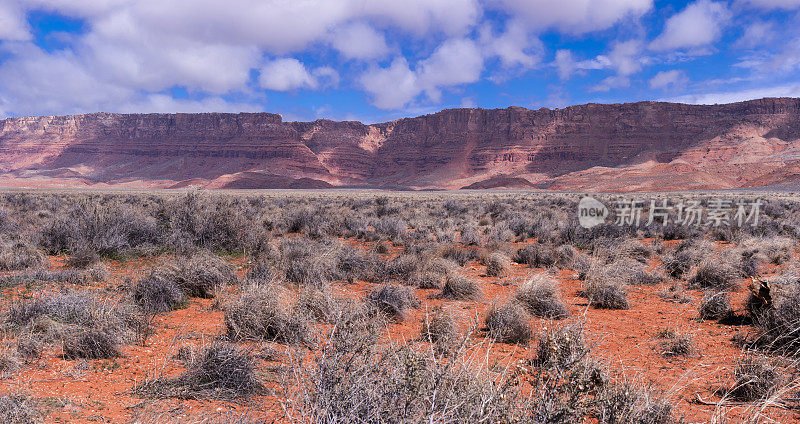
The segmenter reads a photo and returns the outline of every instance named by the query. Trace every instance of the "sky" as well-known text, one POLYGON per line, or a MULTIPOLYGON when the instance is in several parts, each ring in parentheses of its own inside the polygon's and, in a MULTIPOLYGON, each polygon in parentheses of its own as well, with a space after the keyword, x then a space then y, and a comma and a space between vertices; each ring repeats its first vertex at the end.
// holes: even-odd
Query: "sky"
POLYGON ((800 0, 663 1, 647 0, 0 0, 0 117, 76 114, 98 112, 143 113, 202 112, 274 112, 289 120, 335 119, 373 123, 460 107, 504 108, 509 106, 559 108, 574 104, 627 102, 653 100, 703 104, 726 103, 764 97, 800 97, 800 0))

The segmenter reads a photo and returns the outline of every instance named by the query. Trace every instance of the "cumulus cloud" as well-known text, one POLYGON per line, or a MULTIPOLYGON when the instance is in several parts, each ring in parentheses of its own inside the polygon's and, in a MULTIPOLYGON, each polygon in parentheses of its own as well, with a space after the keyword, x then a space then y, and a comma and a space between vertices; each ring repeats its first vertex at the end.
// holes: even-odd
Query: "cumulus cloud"
POLYGON ((552 64, 556 67, 560 79, 565 80, 569 79, 573 74, 587 70, 595 70, 607 68, 611 66, 611 62, 607 55, 599 55, 594 59, 580 60, 576 60, 571 50, 563 49, 556 51, 554 63, 552 64))
POLYGON ((275 91, 287 91, 299 89, 315 89, 327 85, 334 85, 338 83, 339 75, 333 68, 327 67, 321 67, 309 72, 305 65, 298 60, 293 58, 280 58, 266 63, 260 68, 259 85, 263 88, 275 91))
POLYGON ((518 18, 523 20, 533 29, 541 31, 551 29, 578 34, 606 29, 623 20, 641 17, 653 7, 653 0, 561 0, 557 4, 550 0, 492 0, 489 4, 507 12, 518 18))
POLYGON ((749 5, 765 9, 791 9, 800 8, 800 0, 744 0, 743 2, 749 5))
POLYGON ((484 25, 480 30, 479 40, 487 57, 498 57, 502 65, 507 68, 515 67, 532 68, 539 64, 544 53, 544 45, 537 37, 533 36, 521 22, 515 20, 508 23, 504 32, 498 34, 493 31, 490 25, 484 25))
POLYGON ((384 57, 389 51, 384 35, 365 23, 355 23, 339 28, 332 33, 332 46, 346 58, 355 59, 372 59, 384 57))
POLYGON ((0 0, 0 40, 18 41, 25 40, 29 40, 31 36, 28 26, 26 22, 24 12, 16 4, 16 2, 7 0, 0 0))
POLYGON ((718 40, 722 33, 723 28, 731 18, 731 14, 725 3, 706 0, 698 0, 667 20, 663 32, 650 44, 650 48, 657 51, 662 51, 689 48, 697 48, 706 46, 718 40))
POLYGON ((684 87, 689 81, 688 77, 682 70, 670 70, 668 71, 659 71, 654 77, 649 80, 649 86, 654 89, 675 89, 684 87))
POLYGON ((607 92, 611 90, 611 89, 622 88, 630 86, 630 78, 623 76, 616 75, 618 76, 611 76, 604 79, 599 83, 591 87, 591 91, 603 92, 607 92))
POLYGON ((374 105, 382 109, 397 109, 402 108, 424 92, 431 100, 438 101, 443 88, 474 82, 478 80, 483 69, 484 59, 479 46, 472 40, 460 38, 447 40, 436 49, 431 56, 420 62, 413 71, 404 57, 396 58, 388 68, 373 68, 361 76, 360 81, 365 90, 372 95, 374 105))
POLYGON ((767 87, 755 88, 733 91, 696 94, 675 97, 665 100, 674 102, 696 104, 723 104, 758 99, 766 97, 800 97, 800 83, 767 87))

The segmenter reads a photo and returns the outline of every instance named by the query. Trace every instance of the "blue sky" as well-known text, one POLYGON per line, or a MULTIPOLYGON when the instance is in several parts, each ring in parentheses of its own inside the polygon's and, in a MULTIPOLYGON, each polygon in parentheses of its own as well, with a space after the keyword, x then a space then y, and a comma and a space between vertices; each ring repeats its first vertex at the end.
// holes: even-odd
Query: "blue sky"
POLYGON ((800 96, 800 0, 665 1, 639 0, 296 0, 0 0, 0 117, 105 112, 217 112, 268 111, 282 114, 286 120, 343 119, 377 122, 457 107, 562 107, 573 104, 660 100, 710 104, 773 96, 800 96))

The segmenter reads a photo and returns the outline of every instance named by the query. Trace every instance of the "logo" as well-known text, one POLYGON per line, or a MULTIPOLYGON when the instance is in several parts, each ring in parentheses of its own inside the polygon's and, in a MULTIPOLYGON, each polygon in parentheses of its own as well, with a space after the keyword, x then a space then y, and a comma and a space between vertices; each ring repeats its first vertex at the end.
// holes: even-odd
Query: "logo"
POLYGON ((604 223, 609 214, 608 208, 601 202, 591 197, 587 196, 581 199, 578 205, 578 216, 579 224, 584 228, 590 228, 604 223))

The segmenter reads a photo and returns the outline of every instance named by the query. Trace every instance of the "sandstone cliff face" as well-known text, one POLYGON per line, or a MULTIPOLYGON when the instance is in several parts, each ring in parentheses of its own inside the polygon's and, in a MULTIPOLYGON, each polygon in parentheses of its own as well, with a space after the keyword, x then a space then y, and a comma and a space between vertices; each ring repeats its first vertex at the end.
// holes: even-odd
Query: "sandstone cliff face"
POLYGON ((591 104, 558 109, 457 109, 370 126, 357 122, 285 122, 276 114, 160 114, 138 115, 94 114, 55 117, 11 118, 0 121, 0 185, 122 185, 152 187, 184 186, 190 183, 210 187, 248 187, 258 181, 310 181, 312 186, 341 185, 437 188, 481 187, 481 181, 529 181, 543 188, 601 190, 728 188, 749 186, 755 183, 778 184, 792 175, 800 156, 800 99, 766 99, 725 105, 705 106, 647 102, 628 104, 591 104), (240 177, 248 183, 235 183, 240 177))

